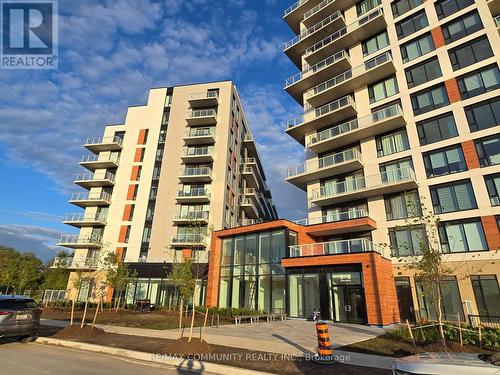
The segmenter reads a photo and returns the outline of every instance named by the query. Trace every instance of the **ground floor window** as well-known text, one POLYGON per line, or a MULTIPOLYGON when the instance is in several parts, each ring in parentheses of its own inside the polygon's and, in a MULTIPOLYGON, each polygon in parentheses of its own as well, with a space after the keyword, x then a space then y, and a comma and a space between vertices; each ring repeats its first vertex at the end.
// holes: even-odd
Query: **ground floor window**
POLYGON ((471 280, 472 284, 477 307, 481 320, 487 319, 491 317, 500 318, 500 292, 497 279, 495 275, 479 275, 477 276, 471 276, 471 280))
MULTIPOLYGON (((441 307, 443 320, 457 321, 458 317, 457 314, 460 314, 460 319, 464 322, 464 315, 457 281, 455 277, 451 277, 442 281, 440 286, 441 296, 442 296, 441 307)), ((417 280, 415 282, 419 306, 420 318, 425 318, 433 320, 437 320, 437 308, 435 304, 433 296, 437 293, 437 289, 434 289, 417 280)))

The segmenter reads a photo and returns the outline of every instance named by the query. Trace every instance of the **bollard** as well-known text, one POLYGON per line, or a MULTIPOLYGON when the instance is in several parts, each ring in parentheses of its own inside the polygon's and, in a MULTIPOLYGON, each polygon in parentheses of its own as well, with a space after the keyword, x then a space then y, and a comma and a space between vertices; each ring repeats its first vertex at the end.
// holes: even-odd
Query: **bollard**
POLYGON ((313 361, 317 363, 324 364, 330 364, 334 363, 333 351, 332 346, 330 340, 328 329, 328 323, 316 323, 316 327, 318 344, 318 353, 314 356, 313 361))

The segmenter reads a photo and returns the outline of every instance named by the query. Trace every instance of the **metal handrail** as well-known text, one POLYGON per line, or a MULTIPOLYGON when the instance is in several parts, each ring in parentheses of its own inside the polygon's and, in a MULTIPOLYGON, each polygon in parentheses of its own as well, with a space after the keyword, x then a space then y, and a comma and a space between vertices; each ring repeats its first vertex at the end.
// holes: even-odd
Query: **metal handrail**
POLYGON ((203 188, 194 188, 187 192, 182 190, 178 191, 177 197, 210 197, 210 193, 209 189, 203 188))
POLYGON ((184 156, 197 156, 212 155, 213 151, 213 147, 185 147, 184 150, 184 156))
POLYGON ((218 98, 219 96, 218 92, 216 91, 206 91, 208 92, 204 92, 194 93, 189 95, 189 100, 204 99, 214 98, 218 98))
POLYGON ((354 210, 341 212, 337 212, 321 216, 322 217, 310 218, 302 219, 294 221, 296 224, 306 226, 320 224, 349 220, 368 217, 368 212, 364 209, 358 209, 354 210))
POLYGON ((119 159, 118 155, 109 155, 105 157, 103 157, 99 155, 83 155, 81 159, 80 163, 97 162, 111 161, 117 163, 118 165, 119 159))
POLYGON ((316 171, 321 169, 326 168, 349 161, 354 160, 361 160, 361 152, 355 147, 350 149, 314 160, 299 164, 295 167, 287 168, 287 178, 299 175, 304 173, 308 173, 316 171))
POLYGON ((296 9, 301 5, 307 2, 309 0, 300 0, 293 4, 284 11, 284 17, 285 17, 290 13, 296 9))
POLYGON ((193 233, 186 233, 184 234, 177 234, 173 236, 171 242, 174 243, 205 243, 206 239, 206 235, 193 233))
POLYGON ((174 220, 208 220, 209 218, 209 211, 179 211, 181 212, 176 212, 174 215, 174 220))
POLYGON ((303 20, 305 20, 311 16, 315 14, 325 7, 331 3, 332 3, 336 0, 325 0, 311 9, 304 13, 303 20))
POLYGON ((199 129, 193 128, 191 129, 186 131, 186 133, 185 133, 187 137, 200 137, 213 135, 215 134, 215 130, 214 128, 204 129, 199 129))
POLYGON ((283 49, 285 50, 291 47, 306 38, 313 34, 320 29, 326 26, 336 20, 343 17, 340 11, 337 11, 332 14, 321 21, 317 23, 299 35, 284 43, 283 49))
POLYGON ((187 168, 181 169, 181 176, 194 176, 207 175, 211 175, 211 168, 207 167, 198 167, 196 168, 187 168))
POLYGON ((374 251, 382 254, 384 249, 383 247, 363 238, 359 239, 355 239, 334 241, 299 245, 289 246, 290 253, 290 257, 314 256, 338 254, 344 254, 374 251))
POLYGON ((115 178, 115 175, 110 172, 100 172, 98 173, 80 173, 76 175, 75 180, 76 181, 99 180, 102 180, 107 179, 114 182, 115 178))
POLYGON ((88 192, 76 192, 71 195, 70 201, 74 201, 95 200, 102 200, 111 201, 111 194, 110 194, 106 192, 101 192, 97 194, 92 194, 88 192))
POLYGON ((81 236, 77 234, 70 234, 68 235, 61 235, 60 238, 59 243, 69 243, 90 244, 97 244, 101 242, 102 238, 103 237, 97 236, 81 236))
POLYGON ((72 268, 76 269, 83 268, 97 268, 99 261, 97 258, 85 257, 76 258, 72 257, 55 257, 52 268, 72 268))
POLYGON ((95 221, 102 222, 106 223, 106 215, 103 214, 99 214, 87 215, 84 213, 67 213, 64 220, 66 222, 86 222, 84 221, 91 222, 95 221))
POLYGON ((114 136, 112 137, 97 137, 87 138, 85 144, 88 145, 102 144, 115 143, 122 145, 123 141, 122 137, 114 136))
POLYGON ((202 109, 198 110, 189 110, 186 117, 191 118, 207 117, 216 116, 216 110, 214 109, 202 109))

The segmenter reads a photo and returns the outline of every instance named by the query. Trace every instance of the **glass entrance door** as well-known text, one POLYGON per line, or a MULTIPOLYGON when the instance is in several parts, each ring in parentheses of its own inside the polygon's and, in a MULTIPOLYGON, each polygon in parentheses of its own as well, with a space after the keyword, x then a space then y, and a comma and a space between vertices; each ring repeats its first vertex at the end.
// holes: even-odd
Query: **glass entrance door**
POLYGON ((362 324, 366 323, 366 311, 363 290, 361 286, 339 286, 337 285, 332 287, 331 294, 331 319, 337 322, 354 323, 362 324))

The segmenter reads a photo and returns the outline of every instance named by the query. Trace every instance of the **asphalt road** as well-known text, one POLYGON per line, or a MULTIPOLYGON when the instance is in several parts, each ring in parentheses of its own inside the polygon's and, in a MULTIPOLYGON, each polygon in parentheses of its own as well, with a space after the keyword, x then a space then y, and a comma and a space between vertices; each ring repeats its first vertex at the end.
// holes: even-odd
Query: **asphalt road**
POLYGON ((25 344, 9 341, 0 341, 0 375, 21 375, 28 374, 32 375, 47 374, 67 375, 108 374, 130 375, 145 374, 158 375, 189 374, 187 372, 170 367, 149 365, 133 360, 121 359, 107 355, 57 347, 53 347, 32 343, 25 344))

